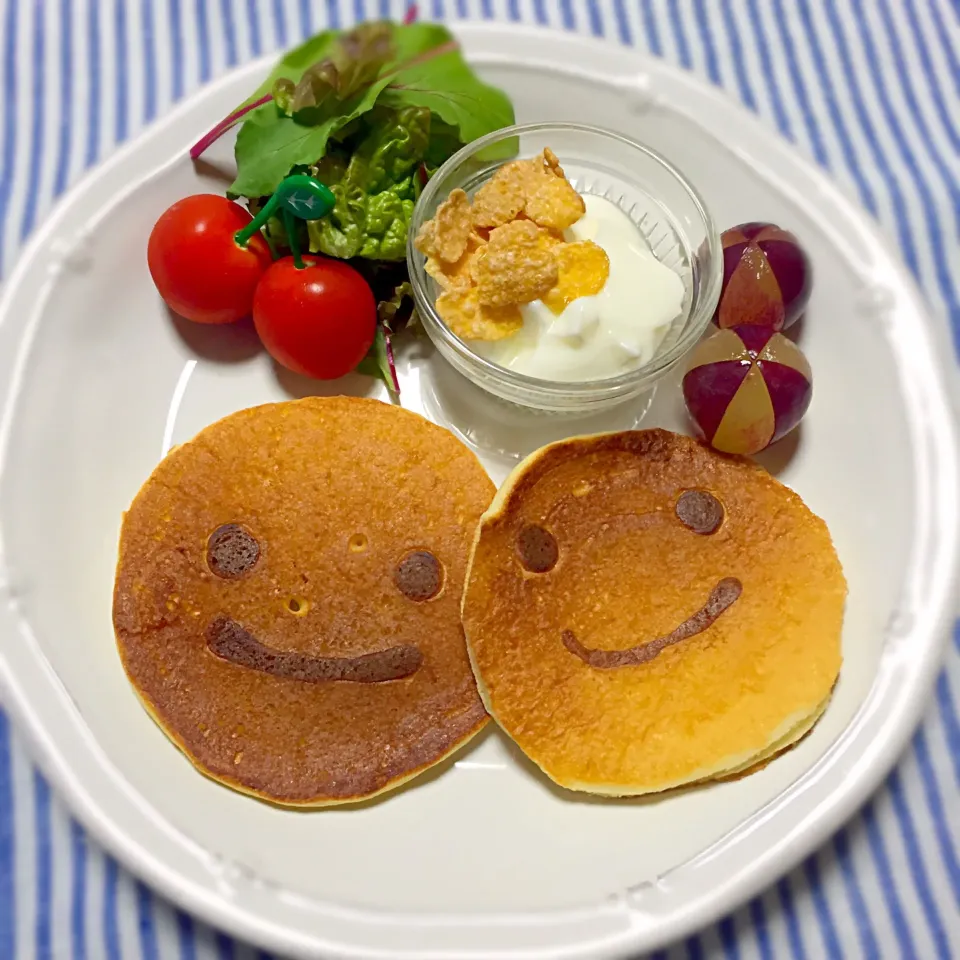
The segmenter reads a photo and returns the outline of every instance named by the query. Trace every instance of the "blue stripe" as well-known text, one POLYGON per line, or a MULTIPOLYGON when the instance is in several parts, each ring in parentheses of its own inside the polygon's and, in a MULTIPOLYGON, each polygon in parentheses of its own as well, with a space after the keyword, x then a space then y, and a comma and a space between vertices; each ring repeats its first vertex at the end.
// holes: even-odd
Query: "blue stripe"
POLYGON ((793 900, 793 896, 788 878, 783 878, 777 884, 777 888, 783 913, 792 956, 797 960, 805 960, 805 951, 801 931, 793 900))
POLYGON ((59 86, 60 114, 57 163, 54 184, 54 195, 59 196, 66 189, 69 173, 73 119, 71 91, 73 78, 72 0, 60 0, 60 82, 59 86))
MULTIPOLYGON (((845 164, 856 184, 861 201, 874 216, 879 215, 876 198, 862 167, 846 124, 843 118, 834 93, 834 83, 826 82, 822 85, 827 109, 840 145, 845 164)), ((805 4, 799 8, 802 27, 811 53, 817 74, 829 81, 829 70, 825 55, 812 21, 809 8, 805 4)))
POLYGON ((443 0, 433 0, 432 5, 432 15, 434 19, 441 20, 445 18, 445 13, 443 0))
MULTIPOLYGON (((876 62, 878 52, 864 18, 861 0, 854 0, 854 10, 860 35, 864 43, 867 64, 886 124, 892 135, 900 155, 916 185, 930 236, 930 246, 939 288, 947 306, 954 335, 955 348, 960 359, 960 306, 952 280, 945 245, 948 241, 944 237, 934 201, 929 187, 918 166, 915 154, 893 108, 885 79, 876 62)), ((831 1, 829 9, 834 9, 831 1)))
POLYGON ((695 935, 688 938, 686 942, 687 954, 689 960, 704 960, 704 951, 702 945, 698 936, 695 935))
POLYGON ((718 926, 718 932, 725 956, 729 960, 739 960, 740 954, 737 942, 737 933, 734 915, 731 915, 719 921, 718 926))
POLYGON ((829 168, 829 161, 818 124, 814 115, 804 80, 795 52, 794 42, 787 24, 787 15, 781 0, 776 0, 776 10, 774 15, 790 77, 815 159, 822 167, 829 168))
POLYGON ((697 28, 701 40, 708 77, 717 87, 722 85, 720 70, 716 51, 711 33, 706 11, 703 0, 694 0, 694 11, 697 28))
POLYGON ((137 914, 140 946, 143 960, 158 960, 158 951, 152 909, 152 896, 150 892, 142 883, 138 882, 136 886, 137 914))
POLYGON ((657 20, 652 4, 652 0, 642 0, 641 5, 641 14, 648 47, 651 53, 657 56, 662 56, 663 52, 657 20))
POLYGON ((534 0, 534 7, 535 17, 538 24, 545 25, 548 23, 548 16, 546 11, 545 0, 534 0))
MULTIPOLYGON (((918 256, 909 227, 905 202, 897 181, 891 170, 880 144, 872 122, 868 114, 843 30, 833 4, 829 2, 826 6, 831 35, 840 60, 847 88, 850 92, 855 113, 874 162, 887 188, 892 203, 898 238, 904 258, 915 276, 919 275, 918 256)), ((810 22, 810 34, 815 34, 809 12, 808 0, 800 0, 802 14, 806 22, 810 22)))
MULTIPOLYGON (((9 722, 5 713, 0 710, 0 956, 14 957, 16 952, 16 920, 15 853, 16 849, 10 731, 9 722)), ((8 28, 11 22, 9 10, 16 5, 17 0, 9 0, 8 15, 5 22, 8 28)))
POLYGON ((913 958, 917 956, 911 933, 905 917, 896 887, 882 835, 877 823, 873 803, 869 802, 863 809, 862 818, 866 827, 868 841, 877 869, 881 890, 900 950, 902 956, 913 958))
POLYGON ((153 8, 152 0, 142 0, 141 6, 143 25, 144 88, 144 122, 149 123, 155 118, 157 107, 157 73, 153 8))
POLYGON ((53 857, 50 812, 50 788, 38 771, 34 770, 33 775, 35 832, 36 906, 35 931, 35 960, 52 960, 52 920, 51 915, 53 887, 53 857))
MULTIPOLYGON (((299 13, 300 31, 302 38, 307 38, 313 34, 313 27, 311 9, 311 0, 300 0, 298 8, 299 13)), ((339 9, 339 4, 338 0, 327 0, 328 19, 332 26, 331 7, 338 13, 339 9)))
POLYGON ((729 45, 740 97, 744 104, 752 110, 757 113, 757 103, 747 71, 746 57, 734 14, 731 5, 731 0, 722 0, 721 9, 724 25, 729 45))
POLYGON ((804 871, 816 914, 825 950, 825 956, 838 958, 842 956, 839 940, 834 922, 823 889, 816 855, 808 858, 804 864, 804 871))
POLYGON ((122 960, 117 911, 118 887, 118 866, 112 857, 105 856, 104 896, 103 905, 103 938, 107 956, 107 960, 122 960))
POLYGON ((954 896, 960 907, 960 863, 957 856, 931 758, 924 728, 920 727, 915 736, 913 744, 928 808, 931 813, 940 853, 949 878, 954 896))
POLYGON ((225 934, 221 932, 216 932, 216 947, 218 960, 234 960, 234 945, 232 940, 225 934))
POLYGON ((773 960, 773 950, 768 929, 768 924, 765 910, 761 897, 755 897, 748 906, 754 934, 756 938, 758 950, 761 960, 773 960))
POLYGON ((223 23, 224 33, 224 40, 226 47, 226 60, 228 66, 233 66, 237 64, 238 60, 238 55, 236 31, 231 0, 221 0, 221 15, 223 23))
POLYGON ((199 67, 198 71, 200 82, 204 83, 208 82, 212 74, 212 63, 211 56, 209 23, 207 7, 207 0, 196 0, 196 25, 198 44, 199 67))
POLYGON ((288 46, 288 39, 286 17, 284 6, 282 0, 274 0, 273 5, 273 12, 274 30, 278 45, 282 48, 288 46))
POLYGON ((259 16, 256 0, 247 0, 247 15, 250 37, 251 54, 255 57, 259 57, 262 52, 262 37, 261 39, 259 16))
POLYGON ((913 47, 919 58, 926 82, 926 86, 942 126, 956 151, 960 154, 960 138, 947 108, 928 48, 927 41, 921 29, 914 0, 906 0, 905 7, 911 32, 914 42, 913 47))
POLYGON ((614 13, 617 25, 618 36, 621 43, 628 46, 633 45, 633 38, 626 9, 624 0, 614 0, 614 13))
POLYGON ((354 0, 354 17, 355 21, 360 22, 364 21, 366 18, 365 4, 364 0, 354 0))
POLYGON ((180 947, 180 960, 196 960, 197 954, 195 940, 195 929, 192 919, 186 914, 181 911, 177 911, 177 919, 178 939, 180 947))
MULTIPOLYGON (((954 206, 954 223, 960 227, 960 195, 953 177, 946 165, 925 118, 911 78, 912 70, 907 63, 893 23, 888 0, 879 0, 879 8, 886 35, 896 63, 900 86, 903 92, 912 118, 926 147, 926 154, 933 163, 947 188, 954 206)), ((856 7, 860 28, 868 42, 872 44, 872 32, 867 23, 862 7, 862 3, 858 0, 856 7)))
POLYGON ((943 725, 948 748, 948 755, 952 761, 956 783, 960 787, 960 720, 951 693, 947 672, 945 669, 938 677, 936 687, 936 696, 943 725))
POLYGON ((100 147, 100 112, 101 92, 100 69, 101 48, 99 10, 99 3, 90 3, 87 26, 88 68, 89 95, 88 99, 87 136, 85 154, 85 167, 90 168, 98 159, 100 147))
POLYGON ((571 30, 575 29, 575 20, 571 0, 559 0, 559 6, 561 17, 561 24, 564 29, 571 30))
POLYGON ((603 19, 598 5, 597 0, 587 0, 588 16, 591 32, 594 36, 603 37, 605 34, 603 19))
POLYGON ((114 23, 117 39, 115 46, 116 92, 115 142, 122 142, 126 139, 128 132, 128 46, 126 34, 126 0, 115 0, 114 15, 114 23))
POLYGON ((378 16, 382 19, 390 19, 390 0, 378 0, 378 16))
POLYGON ((85 960, 87 955, 86 942, 86 877, 87 847, 85 834, 79 825, 71 819, 70 825, 72 874, 71 912, 71 932, 72 960, 85 960))
POLYGON ((791 141, 795 140, 791 123, 782 98, 760 9, 757 0, 748 0, 748 21, 752 26, 762 72, 762 87, 768 91, 777 126, 781 134, 791 141))
POLYGON ((492 0, 481 0, 481 14, 484 19, 492 19, 495 15, 493 7, 492 0))
POLYGON ((949 39, 950 35, 944 22, 937 2, 930 2, 930 9, 936 29, 936 34, 947 60, 958 97, 960 97, 960 61, 949 39))
POLYGON ((171 97, 174 102, 179 101, 184 94, 185 86, 185 69, 184 46, 181 0, 169 0, 172 68, 171 73, 172 78, 171 97))
POLYGON ((46 104, 45 95, 45 40, 44 5, 39 3, 34 5, 32 47, 31 56, 34 68, 33 73, 33 100, 29 170, 25 182, 26 201, 20 227, 20 237, 22 242, 28 236, 34 227, 40 190, 40 177, 43 169, 44 133, 44 125, 46 104))
POLYGON ((910 873, 933 939, 941 956, 949 956, 947 935, 935 901, 932 892, 917 838, 912 818, 902 787, 899 769, 894 769, 888 780, 888 787, 894 809, 904 841, 910 873))
POLYGON ((858 937, 864 957, 868 960, 878 960, 880 955, 869 912, 862 893, 850 850, 847 832, 844 828, 833 839, 834 846, 856 927, 858 937))
POLYGON ((677 0, 668 0, 668 7, 669 19, 681 66, 689 69, 692 65, 691 55, 677 0))
POLYGON ((521 13, 519 4, 519 0, 508 0, 507 12, 510 19, 515 22, 521 20, 521 13))

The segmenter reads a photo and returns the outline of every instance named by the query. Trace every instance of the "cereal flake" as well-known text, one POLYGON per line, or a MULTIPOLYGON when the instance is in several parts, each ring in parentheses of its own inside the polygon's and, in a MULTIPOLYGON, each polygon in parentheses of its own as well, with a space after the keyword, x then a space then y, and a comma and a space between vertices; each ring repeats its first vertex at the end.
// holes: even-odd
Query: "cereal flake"
POLYGON ((491 306, 529 303, 541 297, 556 285, 558 278, 558 269, 555 251, 559 245, 556 240, 529 220, 516 220, 498 227, 491 232, 489 241, 473 268, 480 303, 491 306))
POLYGON ((555 250, 559 276, 557 285, 540 299, 553 313, 558 315, 574 300, 580 297, 595 295, 602 290, 609 276, 610 265, 608 256, 602 247, 591 241, 584 241, 561 244, 555 250))

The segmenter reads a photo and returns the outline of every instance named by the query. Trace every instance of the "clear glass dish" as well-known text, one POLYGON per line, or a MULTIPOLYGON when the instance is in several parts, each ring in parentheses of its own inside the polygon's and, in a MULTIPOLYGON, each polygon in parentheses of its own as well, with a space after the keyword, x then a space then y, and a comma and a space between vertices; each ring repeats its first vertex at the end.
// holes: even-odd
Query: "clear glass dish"
POLYGON ((653 150, 614 132, 579 124, 551 122, 507 127, 469 144, 448 160, 431 178, 417 204, 409 232, 407 259, 416 304, 427 333, 442 356, 460 373, 491 395, 522 406, 544 411, 585 414, 606 409, 648 391, 694 346, 708 325, 718 300, 722 278, 721 239, 701 196, 680 171, 653 150), (440 288, 425 270, 425 257, 414 247, 415 236, 453 189, 462 188, 471 197, 505 160, 537 156, 546 146, 553 150, 574 187, 582 194, 598 194, 616 203, 632 218, 657 258, 680 275, 685 288, 681 311, 673 321, 653 357, 644 365, 606 379, 573 382, 542 379, 512 371, 480 355, 446 326, 433 307, 440 288))

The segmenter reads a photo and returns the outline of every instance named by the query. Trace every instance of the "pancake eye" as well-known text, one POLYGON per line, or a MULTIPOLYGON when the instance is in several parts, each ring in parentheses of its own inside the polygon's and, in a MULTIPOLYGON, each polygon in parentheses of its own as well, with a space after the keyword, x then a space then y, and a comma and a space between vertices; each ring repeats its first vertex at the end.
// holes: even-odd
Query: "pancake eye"
POLYGON ((211 571, 221 579, 234 580, 242 578, 251 572, 258 562, 260 555, 260 548, 256 539, 239 525, 231 523, 220 526, 210 536, 207 547, 207 562, 211 571))
POLYGON ((678 498, 675 508, 676 515, 683 524, 695 533, 702 535, 709 535, 714 533, 718 530, 724 519, 724 507, 718 499, 707 491, 699 490, 687 490, 678 498))
POLYGON ((430 551, 420 550, 411 553, 404 557, 397 566, 394 575, 394 582, 400 592, 407 598, 416 602, 421 602, 434 598, 441 590, 443 579, 443 571, 439 560, 430 551))
POLYGON ((527 525, 520 532, 517 539, 517 546, 519 557, 524 568, 533 573, 546 573, 553 569, 559 559, 559 548, 556 540, 550 532, 537 525, 527 525))

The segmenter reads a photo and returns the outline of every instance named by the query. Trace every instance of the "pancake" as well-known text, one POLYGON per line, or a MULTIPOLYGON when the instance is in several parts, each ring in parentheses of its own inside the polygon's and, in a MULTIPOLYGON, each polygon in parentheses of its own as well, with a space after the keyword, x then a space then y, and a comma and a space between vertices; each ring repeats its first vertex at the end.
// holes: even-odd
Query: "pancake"
POLYGON ((123 522, 113 608, 116 641, 128 677, 157 723, 202 772, 230 787, 283 805, 316 806, 364 799, 395 787, 445 758, 487 723, 466 653, 459 609, 469 550, 479 518, 494 494, 493 485, 475 456, 447 431, 410 412, 371 399, 310 398, 246 409, 205 428, 194 440, 170 452, 139 492, 123 522))
POLYGON ((748 770, 790 746, 811 728, 827 705, 841 662, 840 636, 847 585, 827 528, 796 495, 751 461, 722 455, 689 438, 658 429, 563 440, 533 454, 512 473, 483 517, 474 545, 463 603, 463 619, 471 661, 486 708, 510 737, 554 782, 571 789, 615 796, 649 793, 748 770))

